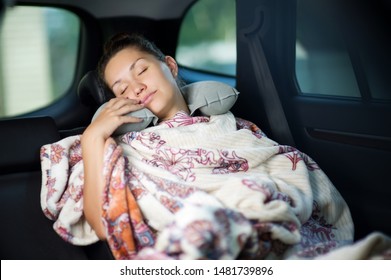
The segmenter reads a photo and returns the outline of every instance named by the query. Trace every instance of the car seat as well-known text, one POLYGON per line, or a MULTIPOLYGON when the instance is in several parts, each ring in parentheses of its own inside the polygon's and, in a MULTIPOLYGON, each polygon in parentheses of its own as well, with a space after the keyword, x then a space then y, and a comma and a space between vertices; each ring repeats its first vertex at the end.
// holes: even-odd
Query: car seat
POLYGON ((60 134, 53 119, 49 117, 39 117, 35 118, 25 118, 4 120, 0 121, 0 129, 2 136, 0 140, 0 220, 2 224, 0 234, 0 259, 113 259, 106 242, 100 242, 87 246, 75 246, 61 239, 55 232, 52 227, 53 222, 44 217, 40 204, 41 176, 40 157, 40 149, 42 145, 55 142, 60 140, 60 134))

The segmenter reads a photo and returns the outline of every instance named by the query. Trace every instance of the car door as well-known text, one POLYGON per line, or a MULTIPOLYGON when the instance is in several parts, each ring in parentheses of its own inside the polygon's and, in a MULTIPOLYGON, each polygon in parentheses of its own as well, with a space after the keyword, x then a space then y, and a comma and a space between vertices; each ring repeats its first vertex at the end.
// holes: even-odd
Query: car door
POLYGON ((389 218, 391 214, 391 184, 389 180, 391 148, 391 93, 389 64, 391 65, 389 26, 390 7, 386 1, 286 0, 236 0, 237 26, 237 70, 236 77, 237 87, 241 94, 236 107, 236 113, 257 123, 270 136, 282 144, 293 145, 313 158, 327 174, 348 203, 355 223, 357 240, 375 230, 391 234, 389 218))

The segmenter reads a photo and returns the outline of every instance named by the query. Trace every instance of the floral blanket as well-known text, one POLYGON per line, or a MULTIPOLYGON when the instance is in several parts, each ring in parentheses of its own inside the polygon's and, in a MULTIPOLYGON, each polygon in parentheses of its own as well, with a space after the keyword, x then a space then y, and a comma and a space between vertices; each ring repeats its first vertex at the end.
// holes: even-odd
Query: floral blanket
MULTIPOLYGON (((191 117, 181 112, 171 120, 138 132, 130 132, 115 139, 111 138, 106 142, 103 173, 107 184, 103 194, 102 221, 106 227, 107 241, 115 259, 303 259, 324 257, 335 251, 341 256, 340 248, 350 248, 353 241, 354 228, 349 209, 344 200, 325 174, 311 158, 293 147, 280 145, 267 137, 259 128, 250 122, 235 117, 230 113, 210 117, 191 117)), ((83 161, 81 156, 80 135, 65 138, 57 143, 47 144, 41 148, 42 184, 41 203, 44 214, 54 221, 54 230, 65 240, 76 245, 87 245, 99 240, 83 216, 83 161)), ((390 247, 391 241, 384 237, 383 241, 390 247)))

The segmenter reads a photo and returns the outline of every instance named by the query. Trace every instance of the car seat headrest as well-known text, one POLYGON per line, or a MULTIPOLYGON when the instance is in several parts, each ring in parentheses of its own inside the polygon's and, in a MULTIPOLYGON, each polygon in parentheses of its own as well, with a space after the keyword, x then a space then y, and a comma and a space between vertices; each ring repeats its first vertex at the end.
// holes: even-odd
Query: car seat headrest
POLYGON ((103 83, 99 77, 97 71, 93 70, 86 73, 79 83, 78 90, 78 95, 82 104, 88 106, 92 106, 96 108, 106 102, 110 99, 114 97, 114 96, 110 91, 103 83))

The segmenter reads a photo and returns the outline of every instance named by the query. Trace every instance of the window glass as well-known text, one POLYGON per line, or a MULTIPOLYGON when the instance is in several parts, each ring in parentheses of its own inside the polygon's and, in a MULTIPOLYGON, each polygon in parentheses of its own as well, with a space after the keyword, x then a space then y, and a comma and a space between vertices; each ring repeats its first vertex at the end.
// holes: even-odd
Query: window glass
POLYGON ((72 82, 75 70, 77 56, 80 27, 79 18, 74 14, 64 9, 36 7, 17 6, 7 9, 0 32, 0 117, 19 115, 42 107, 49 104, 64 94, 72 82))
POLYGON ((335 1, 323 0, 297 0, 297 30, 296 53, 296 75, 298 83, 302 93, 351 97, 360 97, 359 89, 356 80, 351 60, 338 22, 338 18, 335 12, 335 1))
POLYGON ((327 95, 347 97, 359 97, 366 101, 376 99, 391 100, 391 84, 389 80, 389 69, 391 62, 391 42, 389 38, 389 27, 385 14, 386 4, 381 2, 360 1, 348 0, 343 1, 333 0, 297 0, 297 30, 296 53, 296 77, 302 93, 307 94, 327 95))
POLYGON ((236 23, 235 0, 201 0, 191 7, 185 17, 180 30, 179 41, 176 57, 178 63, 182 66, 221 74, 236 75, 236 23))

